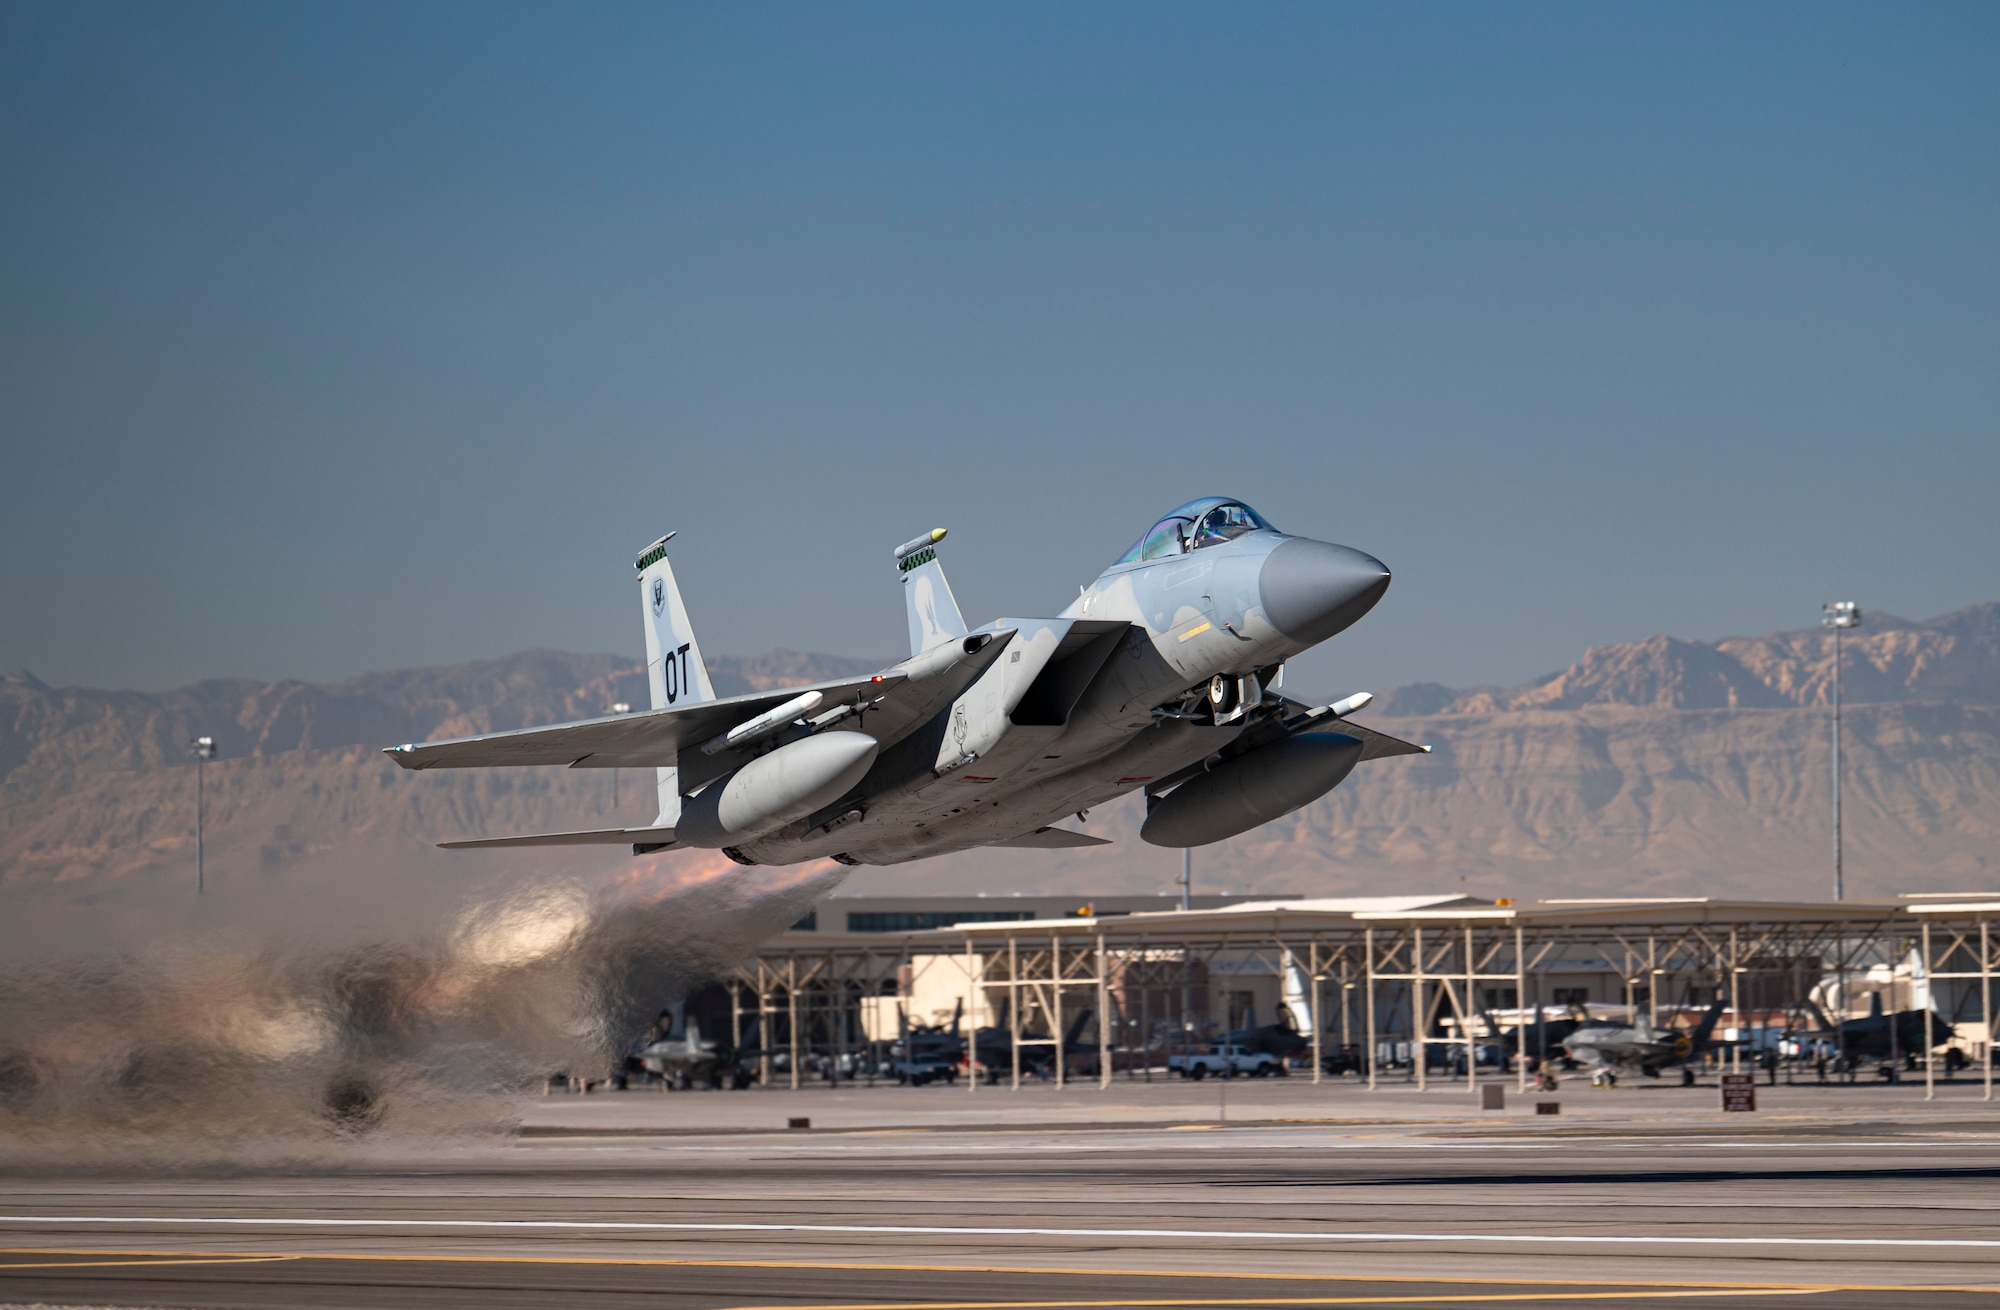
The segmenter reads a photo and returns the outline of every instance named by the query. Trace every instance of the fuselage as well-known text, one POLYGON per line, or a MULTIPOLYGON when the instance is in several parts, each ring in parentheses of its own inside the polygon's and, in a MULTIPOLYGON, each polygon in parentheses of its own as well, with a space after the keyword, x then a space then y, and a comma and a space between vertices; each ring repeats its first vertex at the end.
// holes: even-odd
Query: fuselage
MULTIPOLYGON (((1380 599, 1391 577, 1379 560, 1358 550, 1279 533, 1238 503, 1212 498, 1171 513, 1054 618, 1003 618, 976 630, 1006 644, 996 660, 958 696, 914 728, 899 727, 849 793, 817 812, 727 849, 734 858, 751 863, 786 864, 826 856, 861 865, 898 863, 1015 838, 1149 784, 1208 757, 1243 732, 1280 679, 1283 662, 1351 625, 1380 599)), ((872 729, 864 712, 853 728, 872 729)))
POLYGON ((1655 1077, 1660 1069, 1685 1059, 1693 1050, 1688 1034, 1675 1030, 1661 1031, 1614 1025, 1593 1025, 1579 1028, 1565 1040, 1564 1046, 1570 1056, 1591 1069, 1618 1072, 1636 1072, 1655 1077))

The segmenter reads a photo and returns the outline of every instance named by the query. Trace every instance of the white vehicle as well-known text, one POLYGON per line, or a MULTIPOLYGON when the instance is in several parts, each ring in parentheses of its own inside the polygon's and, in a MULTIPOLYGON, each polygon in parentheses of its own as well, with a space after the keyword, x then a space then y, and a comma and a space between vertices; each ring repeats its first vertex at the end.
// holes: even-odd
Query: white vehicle
POLYGON ((1211 1074, 1223 1077, 1242 1075, 1261 1077, 1284 1073, 1281 1061, 1267 1052, 1253 1051, 1238 1045, 1221 1044, 1210 1047, 1207 1051, 1169 1057, 1168 1069, 1190 1079, 1199 1080, 1211 1074))

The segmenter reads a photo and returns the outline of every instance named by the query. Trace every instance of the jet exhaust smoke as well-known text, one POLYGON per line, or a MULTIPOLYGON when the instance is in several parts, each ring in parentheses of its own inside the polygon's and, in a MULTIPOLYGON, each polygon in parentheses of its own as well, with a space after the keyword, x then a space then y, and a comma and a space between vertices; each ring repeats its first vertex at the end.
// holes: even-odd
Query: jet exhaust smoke
POLYGON ((557 1070, 598 1077, 617 1068, 632 1041, 662 1008, 706 980, 720 977, 759 941, 793 922, 845 873, 839 866, 752 870, 703 851, 659 858, 615 875, 542 878, 470 900, 446 920, 402 938, 378 932, 369 940, 329 940, 290 930, 229 934, 19 962, 0 968, 0 1163, 16 1165, 188 1164, 390 1149, 397 1138, 488 1135, 510 1126, 509 1101, 557 1070))

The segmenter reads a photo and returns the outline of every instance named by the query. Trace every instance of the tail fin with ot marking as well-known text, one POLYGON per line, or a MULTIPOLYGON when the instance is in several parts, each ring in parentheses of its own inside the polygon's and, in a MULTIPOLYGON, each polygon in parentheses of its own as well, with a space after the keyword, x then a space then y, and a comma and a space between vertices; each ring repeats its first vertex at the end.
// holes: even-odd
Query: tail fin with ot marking
MULTIPOLYGON (((656 709, 714 700, 712 686, 667 556, 666 545, 677 534, 670 532, 645 549, 636 560, 642 595, 642 619, 645 631, 647 670, 652 708, 656 709)), ((661 767, 656 770, 660 812, 654 827, 671 828, 679 822, 681 801, 677 768, 661 767)))

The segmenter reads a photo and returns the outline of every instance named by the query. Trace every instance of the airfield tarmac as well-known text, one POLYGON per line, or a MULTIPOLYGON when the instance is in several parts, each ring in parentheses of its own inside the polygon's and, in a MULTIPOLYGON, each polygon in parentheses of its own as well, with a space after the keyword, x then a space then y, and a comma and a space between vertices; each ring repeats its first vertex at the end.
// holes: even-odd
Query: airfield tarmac
POLYGON ((247 1307, 643 1305, 682 1308, 1220 1306, 1767 1303, 1775 1298, 1828 1307, 2000 1305, 2000 1114, 1975 1085, 1948 1085, 1926 1103, 1921 1086, 1759 1087, 1759 1112, 1723 1116, 1714 1087, 1562 1088, 1560 1117, 1539 1117, 1510 1087, 1506 1110, 1486 1113, 1464 1092, 1290 1080, 966 1089, 962 1086, 561 1095, 521 1103, 521 1134, 462 1144, 384 1137, 279 1164, 211 1163, 174 1170, 14 1168, 6 1184, 0 1304, 247 1307))

